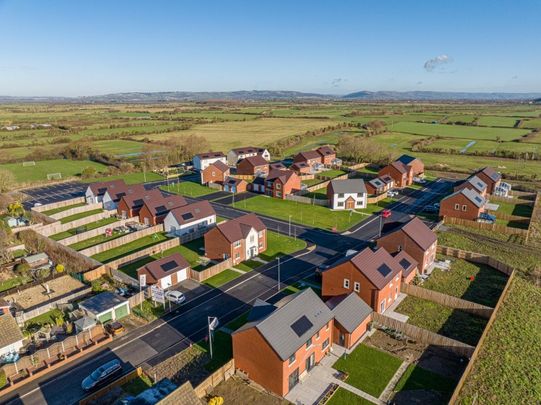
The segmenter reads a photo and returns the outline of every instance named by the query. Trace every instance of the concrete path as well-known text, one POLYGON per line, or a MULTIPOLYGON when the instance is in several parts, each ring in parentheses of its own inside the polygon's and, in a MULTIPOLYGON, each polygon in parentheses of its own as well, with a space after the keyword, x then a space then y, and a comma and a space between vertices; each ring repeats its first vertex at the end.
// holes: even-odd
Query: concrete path
POLYGON ((379 398, 381 402, 386 403, 392 397, 393 391, 397 384, 400 379, 408 367, 410 363, 406 361, 404 361, 391 379, 382 393, 379 398))
POLYGON ((386 310, 384 314, 387 316, 400 321, 402 322, 406 322, 409 318, 409 316, 395 312, 395 310, 399 305, 407 296, 406 294, 402 293, 401 292, 393 304, 386 310))

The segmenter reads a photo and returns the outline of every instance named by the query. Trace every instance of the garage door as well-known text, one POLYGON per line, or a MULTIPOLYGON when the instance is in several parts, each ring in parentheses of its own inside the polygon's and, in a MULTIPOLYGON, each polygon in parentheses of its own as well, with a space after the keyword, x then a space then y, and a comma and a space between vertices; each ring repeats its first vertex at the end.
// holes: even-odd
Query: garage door
POLYGON ((177 282, 179 282, 183 281, 187 279, 187 269, 180 270, 182 271, 177 272, 177 282))
POLYGON ((172 278, 171 276, 167 276, 161 279, 161 285, 164 290, 172 285, 172 278))
POLYGON ((115 319, 120 319, 128 315, 128 306, 127 304, 116 308, 115 311, 115 319))
POLYGON ((108 312, 103 314, 99 316, 98 317, 98 321, 102 323, 102 324, 112 319, 113 312, 111 311, 108 312))

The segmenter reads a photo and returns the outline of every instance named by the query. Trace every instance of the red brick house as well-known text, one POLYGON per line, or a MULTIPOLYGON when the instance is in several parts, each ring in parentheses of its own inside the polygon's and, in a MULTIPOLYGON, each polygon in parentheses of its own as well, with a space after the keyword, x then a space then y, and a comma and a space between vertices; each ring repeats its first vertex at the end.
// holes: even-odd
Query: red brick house
POLYGON ((387 175, 392 178, 396 187, 401 188, 409 186, 413 183, 413 173, 412 169, 401 162, 395 161, 381 169, 377 175, 381 177, 387 175))
POLYGON ((200 172, 201 180, 201 184, 217 183, 222 184, 225 180, 230 174, 230 167, 222 161, 216 161, 208 166, 200 172))
POLYGON ((348 349, 353 347, 367 331, 368 325, 372 318, 373 309, 367 304, 355 293, 352 292, 349 294, 335 296, 326 301, 326 304, 333 314, 334 319, 333 338, 333 343, 337 344, 348 349))
POLYGON ((252 258, 263 252, 267 249, 267 236, 266 227, 260 219, 256 215, 252 213, 220 223, 204 235, 205 249, 205 256, 212 260, 224 260, 232 257, 234 265, 252 258))
POLYGON ((256 155, 240 160, 237 164, 237 169, 236 173, 239 175, 265 176, 269 173, 269 166, 267 160, 260 155, 256 155))
POLYGON ((301 188, 301 181, 299 176, 292 170, 274 170, 270 172, 265 180, 265 194, 277 198, 286 199, 286 196, 300 190, 301 188))
POLYGON ((320 165, 322 164, 322 158, 320 154, 316 151, 314 150, 309 150, 311 151, 306 151, 298 153, 293 159, 293 163, 298 163, 303 162, 307 164, 309 166, 315 169, 316 168, 320 165))
POLYGON ((393 304, 400 292, 402 273, 402 268, 396 259, 383 248, 379 248, 374 251, 368 247, 352 257, 347 257, 332 267, 322 272, 322 296, 328 298, 353 292, 357 293, 375 312, 382 313, 393 304))
POLYGON ((248 316, 248 322, 232 334, 233 356, 236 368, 245 374, 253 381, 280 396, 285 396, 314 366, 318 364, 332 347, 333 313, 321 300, 312 289, 308 288, 295 294, 285 297, 274 305, 257 299, 248 316))
POLYGON ((274 162, 269 164, 269 170, 283 170, 287 169, 285 165, 281 162, 274 162))
POLYGON ((316 152, 320 155, 321 159, 321 163, 325 165, 325 166, 329 166, 333 165, 336 160, 336 152, 329 146, 324 145, 316 149, 316 152))
POLYGON ((485 212, 485 208, 486 202, 485 198, 475 191, 470 189, 464 188, 464 189, 457 191, 441 200, 440 205, 439 216, 444 218, 447 217, 451 217, 474 221, 480 217, 481 213, 485 212))
POLYGON ((487 184, 478 177, 474 175, 472 175, 454 187, 454 191, 459 191, 465 188, 475 191, 485 198, 487 194, 487 184))
POLYGON ((290 169, 299 175, 307 174, 311 174, 312 172, 312 166, 305 162, 296 162, 298 163, 293 163, 290 167, 290 169))
POLYGON ((182 196, 176 195, 162 196, 161 198, 153 199, 145 202, 139 213, 139 219, 141 223, 152 226, 163 223, 165 218, 170 211, 176 208, 187 205, 187 201, 182 196))
POLYGON ((487 194, 494 194, 495 190, 500 186, 502 178, 501 174, 497 172, 493 169, 489 167, 486 167, 474 173, 481 181, 483 181, 487 186, 487 194))
POLYGON ((143 186, 143 188, 138 189, 134 192, 127 194, 122 197, 117 205, 117 213, 123 218, 129 218, 138 216, 141 209, 146 201, 149 201, 153 199, 159 199, 163 198, 162 192, 158 189, 145 190, 143 186))
POLYGON ((410 256, 407 252, 403 250, 393 255, 398 262, 402 268, 402 283, 408 284, 412 282, 417 274, 419 273, 417 261, 410 256))
POLYGON ((248 184, 245 180, 232 177, 228 177, 225 181, 223 185, 223 191, 229 192, 232 193, 241 193, 247 191, 248 184))
POLYGON ((437 245, 437 236, 419 217, 416 217, 404 223, 396 224, 393 229, 387 232, 376 241, 378 246, 386 249, 389 253, 394 254, 403 251, 407 252, 418 264, 420 273, 424 274, 427 268, 432 265, 436 257, 437 245))
POLYGON ((419 159, 415 157, 408 155, 404 154, 397 159, 396 160, 411 168, 413 176, 420 177, 424 176, 424 163, 419 159))
POLYGON ((187 260, 179 253, 175 253, 166 257, 153 261, 138 269, 137 268, 138 279, 140 283, 143 276, 145 285, 158 285, 160 288, 165 289, 186 280, 189 276, 190 266, 187 260))
POLYGON ((394 187, 394 181, 388 174, 383 176, 374 178, 366 182, 366 187, 368 194, 373 195, 380 195, 394 187))

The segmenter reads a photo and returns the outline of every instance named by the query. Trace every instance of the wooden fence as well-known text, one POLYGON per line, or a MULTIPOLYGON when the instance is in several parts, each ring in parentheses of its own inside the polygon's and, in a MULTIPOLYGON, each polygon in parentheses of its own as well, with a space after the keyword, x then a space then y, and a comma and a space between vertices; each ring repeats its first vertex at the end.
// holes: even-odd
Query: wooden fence
POLYGON ((470 313, 488 319, 492 314, 493 308, 452 296, 428 289, 413 285, 412 284, 402 283, 401 286, 401 292, 423 299, 428 300, 455 309, 470 313))
POLYGON ((149 235, 155 234, 156 233, 163 232, 164 228, 164 224, 160 224, 152 227, 145 228, 139 231, 132 232, 123 236, 79 251, 83 255, 90 257, 103 252, 113 249, 149 235))
POLYGON ((510 227, 500 224, 492 224, 474 221, 458 218, 445 216, 443 219, 445 223, 452 224, 461 225, 473 228, 484 230, 490 230, 495 232, 502 233, 510 235, 515 234, 521 235, 527 238, 528 230, 526 229, 514 228, 510 227))
POLYGON ((454 404, 458 403, 460 392, 473 368, 476 360, 483 346, 483 344, 496 318, 500 308, 507 295, 516 273, 512 271, 504 289, 485 328, 469 361, 457 385, 449 402, 449 404, 454 404))
POLYGON ((407 336, 417 341, 436 346, 459 355, 460 356, 470 357, 474 354, 475 347, 464 343, 435 333, 430 331, 398 320, 379 313, 373 312, 373 322, 381 328, 382 326, 397 331, 404 333, 407 336))
POLYGON ((134 287, 139 288, 139 280, 117 269, 110 269, 111 277, 127 285, 133 286, 134 287))
POLYGON ((92 204, 88 204, 83 206, 76 207, 66 210, 50 215, 50 217, 56 220, 57 220, 81 213, 98 209, 103 209, 103 204, 101 203, 96 203, 92 204))
POLYGON ((107 211, 88 216, 63 224, 59 221, 46 225, 44 225, 37 229, 36 231, 45 236, 48 236, 63 232, 75 228, 112 216, 117 213, 115 211, 107 211))
POLYGON ((379 195, 375 196, 367 197, 367 204, 375 204, 387 198, 387 191, 385 191, 385 192, 379 195))
POLYGON ((212 266, 200 271, 196 271, 190 268, 190 278, 198 282, 201 282, 213 276, 218 274, 227 269, 233 266, 232 258, 229 258, 212 266))
POLYGON ((536 245, 541 247, 541 192, 537 192, 533 205, 533 209, 527 236, 524 242, 536 245))
POLYGON ((299 195, 290 194, 286 195, 286 200, 289 200, 298 202, 311 205, 325 206, 329 206, 329 200, 327 199, 320 199, 307 197, 299 195))
POLYGON ((234 359, 232 359, 217 370, 208 377, 202 382, 194 389, 196 394, 199 398, 203 398, 211 392, 213 388, 220 384, 220 383, 229 379, 235 372, 235 364, 234 359))
POLYGON ((510 276, 514 272, 514 268, 503 263, 489 256, 474 252, 467 251, 455 248, 444 246, 437 246, 437 252, 441 254, 473 262, 487 265, 501 272, 510 276))
POLYGON ((98 236, 104 234, 106 230, 122 226, 129 222, 133 222, 134 220, 132 217, 127 219, 123 219, 88 231, 82 232, 73 236, 57 241, 61 244, 67 246, 98 236))
POLYGON ((79 401, 79 405, 86 405, 92 403, 105 395, 111 391, 115 388, 123 385, 143 375, 143 371, 141 367, 137 368, 115 380, 106 386, 100 389, 85 397, 79 401))
POLYGON ((33 206, 31 210, 36 212, 40 212, 48 211, 53 209, 60 208, 72 205, 83 203, 86 201, 84 197, 77 197, 75 198, 69 199, 34 207, 33 206))

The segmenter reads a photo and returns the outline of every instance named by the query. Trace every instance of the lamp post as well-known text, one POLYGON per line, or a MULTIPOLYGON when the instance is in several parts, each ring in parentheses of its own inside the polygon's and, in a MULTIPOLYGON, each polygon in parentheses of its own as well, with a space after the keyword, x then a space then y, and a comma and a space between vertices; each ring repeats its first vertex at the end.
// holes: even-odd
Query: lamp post
POLYGON ((278 282, 277 287, 278 293, 280 290, 280 283, 281 285, 280 276, 280 258, 278 255, 277 261, 278 261, 277 265, 278 271, 278 282))
POLYGON ((208 323, 209 341, 209 345, 211 360, 213 357, 213 352, 212 337, 212 333, 219 323, 217 317, 214 317, 208 316, 208 323))
POLYGON ((289 224, 288 231, 288 236, 291 236, 291 219, 292 215, 290 213, 289 218, 288 226, 289 224))

